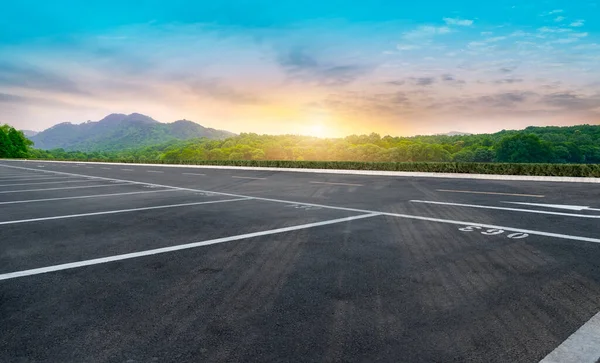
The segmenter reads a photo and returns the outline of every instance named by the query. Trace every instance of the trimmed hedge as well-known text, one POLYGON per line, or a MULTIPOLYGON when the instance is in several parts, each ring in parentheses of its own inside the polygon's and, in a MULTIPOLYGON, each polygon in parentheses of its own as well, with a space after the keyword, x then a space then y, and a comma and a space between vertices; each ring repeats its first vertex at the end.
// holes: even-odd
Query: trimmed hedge
MULTIPOLYGON (((362 162, 340 161, 288 161, 266 160, 185 160, 178 163, 155 161, 143 161, 143 163, 167 164, 202 165, 231 166, 263 167, 298 168, 329 169, 364 170, 423 172, 452 173, 512 175, 549 176, 582 177, 600 177, 600 164, 554 164, 478 163, 434 162, 362 162)), ((139 163, 141 162, 123 159, 101 160, 87 159, 89 160, 68 160, 75 161, 119 162, 128 163, 139 163)))

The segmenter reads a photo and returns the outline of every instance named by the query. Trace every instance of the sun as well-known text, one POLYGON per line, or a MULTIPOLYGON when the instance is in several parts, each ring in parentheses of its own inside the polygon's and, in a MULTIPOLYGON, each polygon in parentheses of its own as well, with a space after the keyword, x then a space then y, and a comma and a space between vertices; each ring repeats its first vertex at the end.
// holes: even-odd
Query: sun
POLYGON ((326 132, 325 127, 321 124, 314 124, 310 126, 309 126, 307 131, 310 136, 319 137, 321 138, 326 136, 326 132))

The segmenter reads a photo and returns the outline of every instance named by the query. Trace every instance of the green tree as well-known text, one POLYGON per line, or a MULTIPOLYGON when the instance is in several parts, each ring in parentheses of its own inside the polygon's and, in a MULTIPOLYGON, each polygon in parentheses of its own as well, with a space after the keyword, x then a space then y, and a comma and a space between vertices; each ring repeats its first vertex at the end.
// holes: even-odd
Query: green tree
POLYGON ((553 158, 552 150, 548 143, 542 141, 536 134, 517 134, 517 135, 505 137, 500 141, 496 152, 497 160, 501 162, 524 163, 538 163, 551 162, 553 158))
POLYGON ((30 140, 26 138, 22 132, 15 129, 11 127, 8 133, 8 137, 12 144, 12 157, 18 158, 22 158, 27 157, 28 151, 28 147, 33 144, 30 140))
POLYGON ((12 157, 13 147, 12 143, 8 135, 5 131, 4 128, 0 128, 0 157, 4 158, 8 158, 12 157))

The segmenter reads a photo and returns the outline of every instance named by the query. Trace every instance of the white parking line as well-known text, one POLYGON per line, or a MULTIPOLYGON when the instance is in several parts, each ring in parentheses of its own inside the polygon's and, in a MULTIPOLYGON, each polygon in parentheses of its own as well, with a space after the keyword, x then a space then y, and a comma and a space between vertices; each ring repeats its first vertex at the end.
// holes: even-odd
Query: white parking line
POLYGON ((13 174, 0 174, 0 178, 4 179, 11 178, 17 178, 35 176, 43 176, 47 174, 48 173, 43 172, 41 173, 25 173, 13 174))
POLYGON ((65 176, 63 177, 39 177, 35 176, 37 177, 28 177, 24 179, 11 179, 7 180, 5 179, 1 179, 0 182, 9 182, 26 181, 30 181, 47 180, 51 180, 68 179, 72 179, 72 177, 65 176))
POLYGON ((600 312, 593 317, 553 351, 540 361, 540 363, 597 363, 600 359, 600 312))
POLYGON ((310 181, 311 184, 322 184, 333 185, 352 186, 357 186, 361 187, 365 185, 361 184, 344 183, 332 182, 324 182, 314 181, 310 181))
POLYGON ((195 173, 182 173, 182 175, 193 175, 200 176, 204 176, 207 174, 195 173))
POLYGON ((4 191, 0 191, 0 194, 17 193, 27 192, 50 191, 57 190, 78 189, 89 188, 106 187, 121 186, 131 184, 133 183, 121 182, 120 183, 108 184, 96 185, 80 186, 68 187, 48 188, 36 189, 18 190, 4 191))
POLYGON ((165 173, 162 171, 148 170, 146 171, 149 173, 165 173))
POLYGON ((546 197, 544 195, 524 194, 507 193, 495 192, 474 191, 458 190, 453 190, 437 189, 437 191, 442 192, 458 193, 477 194, 496 195, 517 196, 531 197, 538 198, 542 198, 546 197))
POLYGON ((267 178, 256 177, 252 177, 236 176, 232 176, 232 178, 241 179, 247 179, 262 180, 266 180, 267 178))
MULTIPOLYGON (((488 228, 502 229, 508 231, 527 233, 531 235, 536 235, 556 238, 596 243, 600 243, 600 239, 580 236, 561 234, 501 226, 461 221, 427 217, 422 216, 392 213, 362 209, 341 207, 326 205, 285 200, 272 198, 256 197, 231 193, 217 192, 192 188, 175 187, 167 185, 112 178, 100 177, 94 177, 99 180, 104 180, 168 188, 203 193, 209 193, 219 195, 242 198, 250 198, 256 200, 268 201, 278 203, 305 205, 338 210, 343 210, 364 213, 375 213, 383 215, 401 218, 427 221, 451 224, 465 226, 476 226, 488 228)), ((81 177, 91 177, 87 175, 54 171, 48 171, 56 174, 69 175, 81 177)), ((26 167, 0 165, 0 167, 14 168, 24 170, 33 170, 26 167)))
POLYGON ((596 208, 592 208, 588 206, 569 205, 555 204, 528 203, 522 202, 513 202, 505 201, 501 203, 515 204, 520 205, 533 206, 547 208, 561 209, 577 211, 600 211, 600 209, 596 208))
POLYGON ((19 179, 23 179, 25 178, 34 180, 46 178, 51 177, 56 177, 46 174, 36 174, 32 175, 21 175, 6 177, 0 177, 0 181, 11 181, 19 179))
POLYGON ((0 225, 16 224, 43 221, 75 218, 93 216, 115 214, 151 210, 173 208, 189 206, 193 206, 207 204, 213 204, 249 200, 252 198, 235 198, 237 199, 218 200, 198 202, 167 205, 127 209, 97 212, 68 215, 36 218, 20 220, 6 221, 0 222, 0 225))
POLYGON ((455 206, 462 207, 475 208, 497 210, 512 211, 530 213, 541 214, 554 215, 574 217, 581 218, 600 219, 600 215, 589 215, 570 213, 548 211, 516 208, 502 207, 479 205, 466 204, 456 203, 442 202, 432 201, 412 200, 409 202, 427 204, 440 205, 455 206))
POLYGON ((123 171, 135 171, 132 169, 120 169, 123 171))
POLYGON ((46 174, 46 171, 43 171, 35 170, 35 172, 31 172, 23 173, 24 172, 16 173, 0 173, 0 177, 16 177, 34 175, 41 175, 46 174))
POLYGON ((0 205, 17 204, 39 202, 43 202, 63 200, 95 198, 108 197, 127 195, 144 194, 152 193, 169 192, 174 192, 179 190, 173 189, 165 189, 163 190, 144 191, 134 192, 115 193, 107 194, 100 194, 81 196, 66 197, 52 198, 43 199, 23 200, 16 201, 0 202, 0 205))
POLYGON ((95 181, 92 179, 89 179, 85 180, 65 180, 61 181, 43 182, 24 183, 12 184, 0 184, 0 187, 13 186, 33 185, 46 184, 54 184, 71 183, 90 182, 95 181))
POLYGON ((376 213, 369 213, 360 215, 324 221, 294 226, 262 231, 204 241, 185 244, 119 255, 76 262, 20 271, 2 274, 0 274, 0 280, 4 280, 70 269, 87 266, 112 262, 177 251, 210 245, 234 241, 282 233, 329 225, 378 216, 376 213))

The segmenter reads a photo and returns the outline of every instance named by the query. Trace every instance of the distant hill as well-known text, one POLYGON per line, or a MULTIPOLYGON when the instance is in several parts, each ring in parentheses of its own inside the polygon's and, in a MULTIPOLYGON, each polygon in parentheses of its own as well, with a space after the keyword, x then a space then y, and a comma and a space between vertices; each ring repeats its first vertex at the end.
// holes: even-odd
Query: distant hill
POLYGON ((28 130, 19 130, 23 132, 26 137, 30 138, 38 134, 39 133, 38 131, 28 130))
POLYGON ((473 135, 470 133, 455 131, 451 131, 447 133, 438 134, 436 135, 445 136, 462 136, 473 135))
POLYGON ((182 140, 205 137, 211 139, 221 139, 234 136, 232 132, 207 128, 188 120, 181 120, 170 123, 161 123, 148 116, 136 113, 128 115, 122 114, 111 114, 99 121, 88 121, 81 124, 61 123, 29 137, 34 143, 35 148, 47 150, 61 148, 66 150, 89 151, 112 151, 153 145, 175 140, 182 140))

